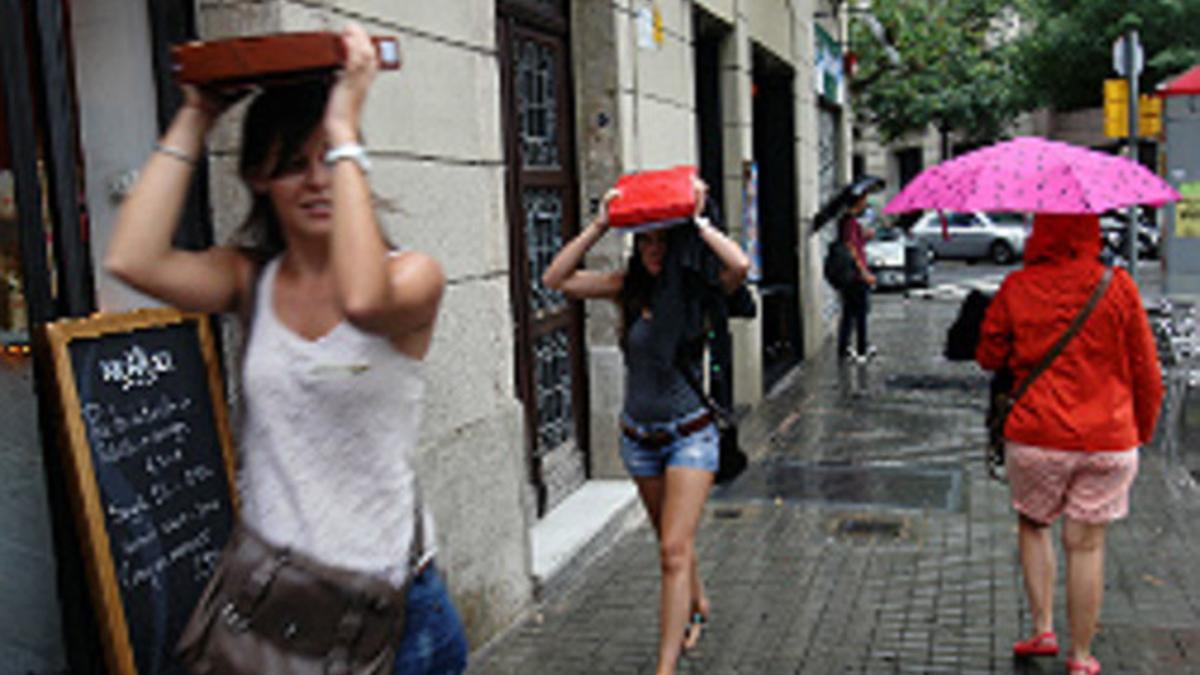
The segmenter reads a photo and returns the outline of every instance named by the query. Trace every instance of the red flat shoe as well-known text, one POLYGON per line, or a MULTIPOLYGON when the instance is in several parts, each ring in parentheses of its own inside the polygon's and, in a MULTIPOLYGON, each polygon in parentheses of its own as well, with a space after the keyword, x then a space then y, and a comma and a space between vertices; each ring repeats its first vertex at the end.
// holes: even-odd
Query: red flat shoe
POLYGON ((1099 675, 1101 671, 1100 663, 1094 656, 1090 656, 1086 659, 1082 660, 1068 659, 1066 663, 1068 675, 1099 675))
POLYGON ((1013 643, 1013 654, 1017 657, 1046 656, 1056 656, 1059 652, 1059 646, 1056 635, 1053 631, 1048 631, 1027 639, 1013 643))

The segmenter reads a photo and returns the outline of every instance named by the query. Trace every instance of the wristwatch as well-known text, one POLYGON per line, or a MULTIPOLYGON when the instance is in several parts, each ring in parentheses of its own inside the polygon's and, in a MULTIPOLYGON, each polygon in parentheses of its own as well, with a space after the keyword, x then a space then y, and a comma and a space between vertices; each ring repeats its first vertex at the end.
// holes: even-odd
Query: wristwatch
POLYGON ((327 151, 323 158, 326 165, 331 166, 343 159, 350 160, 357 164, 364 174, 369 173, 371 166, 365 147, 358 143, 345 143, 332 148, 327 151))

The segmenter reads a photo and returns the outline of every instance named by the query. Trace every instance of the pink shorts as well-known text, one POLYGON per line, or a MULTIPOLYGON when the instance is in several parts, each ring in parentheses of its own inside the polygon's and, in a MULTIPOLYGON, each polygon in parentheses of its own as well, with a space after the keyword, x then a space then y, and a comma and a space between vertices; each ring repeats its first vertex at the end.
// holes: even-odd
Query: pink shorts
POLYGON ((1069 451, 1036 447, 1008 441, 1006 445, 1006 462, 1013 506, 1018 512, 1039 523, 1050 524, 1062 514, 1073 520, 1095 524, 1107 523, 1127 516, 1129 492, 1138 470, 1138 450, 1093 452, 1069 451))

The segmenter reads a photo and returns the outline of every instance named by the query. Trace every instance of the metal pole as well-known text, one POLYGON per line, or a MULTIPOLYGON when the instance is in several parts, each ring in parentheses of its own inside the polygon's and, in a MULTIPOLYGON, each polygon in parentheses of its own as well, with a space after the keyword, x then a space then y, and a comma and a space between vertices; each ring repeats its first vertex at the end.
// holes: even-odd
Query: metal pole
MULTIPOLYGON (((1139 161, 1138 126, 1139 122, 1138 97, 1138 65, 1135 61, 1138 48, 1138 30, 1131 29, 1127 32, 1124 44, 1124 58, 1128 83, 1128 147, 1130 159, 1135 163, 1139 161)), ((1127 215, 1125 256, 1129 266, 1129 271, 1136 283, 1138 278, 1137 269, 1137 247, 1139 231, 1139 206, 1133 205, 1128 208, 1127 215)))

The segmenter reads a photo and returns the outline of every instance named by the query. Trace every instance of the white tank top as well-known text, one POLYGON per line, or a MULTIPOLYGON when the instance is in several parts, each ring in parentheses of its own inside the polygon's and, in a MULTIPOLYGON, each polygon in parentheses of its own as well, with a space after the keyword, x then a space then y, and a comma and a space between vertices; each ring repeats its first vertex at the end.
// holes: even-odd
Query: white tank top
MULTIPOLYGON (((276 258, 265 267, 259 279, 250 334, 242 365, 244 414, 240 437, 242 457, 239 483, 244 521, 270 542, 302 552, 328 564, 374 574, 401 586, 409 573, 409 549, 414 531, 414 476, 409 457, 417 443, 424 388, 421 362, 398 353, 387 340, 358 330, 345 320, 317 340, 303 338, 279 322, 271 300, 280 258, 276 258)), ((433 556, 434 532, 426 510, 423 561, 433 556)))

